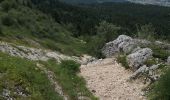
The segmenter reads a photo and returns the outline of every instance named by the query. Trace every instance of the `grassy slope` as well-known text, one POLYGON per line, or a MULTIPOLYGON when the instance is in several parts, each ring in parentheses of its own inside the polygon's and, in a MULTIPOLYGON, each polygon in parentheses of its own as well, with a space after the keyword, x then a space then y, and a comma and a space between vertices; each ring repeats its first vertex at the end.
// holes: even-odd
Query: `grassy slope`
MULTIPOLYGON (((3 41, 11 42, 15 44, 49 49, 55 50, 70 55, 81 55, 82 53, 86 53, 86 44, 82 41, 71 36, 72 34, 62 25, 55 22, 52 17, 41 12, 33 8, 30 8, 21 4, 14 3, 13 0, 2 0, 0 3, 1 8, 0 9, 0 40, 3 41), (4 9, 7 5, 10 9, 4 9)), ((27 60, 9 56, 5 54, 0 53, 0 75, 4 73, 4 77, 0 77, 0 94, 4 88, 6 88, 12 91, 15 91, 15 86, 20 85, 27 91, 24 91, 28 93, 32 96, 23 99, 25 100, 58 100, 63 99, 59 95, 55 93, 53 88, 50 85, 49 81, 45 75, 39 70, 35 69, 36 65, 36 62, 32 62, 27 60)), ((78 97, 78 93, 82 93, 85 96, 90 98, 95 99, 85 86, 85 81, 79 77, 75 74, 71 74, 68 69, 67 71, 63 69, 57 64, 53 62, 43 62, 48 68, 55 72, 58 76, 57 78, 64 90, 71 98, 73 100, 78 97)), ((19 100, 24 98, 13 94, 11 95, 19 100)))
POLYGON ((71 100, 78 100, 78 97, 81 96, 87 97, 91 99, 89 100, 98 100, 97 98, 93 96, 91 92, 86 88, 86 83, 84 79, 82 77, 78 76, 77 77, 77 73, 79 70, 80 65, 72 61, 62 61, 62 63, 58 65, 54 61, 50 60, 52 61, 49 61, 49 63, 42 63, 49 68, 51 70, 53 70, 56 76, 56 78, 61 86, 62 86, 65 93, 68 94, 71 100))
MULTIPOLYGON (((16 92, 15 87, 18 85, 22 86, 25 90, 25 92, 29 93, 31 95, 27 98, 23 98, 25 99, 24 100, 57 100, 62 100, 62 98, 55 92, 53 87, 51 85, 46 75, 40 71, 38 70, 36 70, 36 64, 37 63, 33 62, 19 58, 9 56, 5 54, 0 53, 0 73, 4 76, 0 77, 0 93, 2 93, 2 89, 8 89, 14 92, 15 90, 16 92)), ((23 100, 20 96, 13 94, 11 94, 12 96, 17 98, 17 100, 23 100)))
MULTIPOLYGON (((47 77, 43 72, 36 68, 36 62, 30 61, 23 59, 15 57, 12 57, 2 53, 0 53, 0 96, 3 90, 3 89, 7 89, 11 91, 11 97, 17 98, 17 100, 44 100, 62 100, 62 98, 55 92, 53 87, 51 85, 47 77), (18 95, 14 94, 13 94, 16 90, 16 86, 21 86, 24 90, 24 92, 30 94, 28 95, 31 95, 26 98, 24 98, 18 95)), ((51 60, 47 62, 39 62, 42 64, 50 70, 55 72, 56 78, 56 79, 62 87, 65 93, 69 96, 71 100, 77 100, 79 96, 84 96, 89 98, 92 100, 98 100, 92 94, 86 87, 86 83, 84 79, 81 77, 77 76, 77 72, 79 69, 79 65, 72 61, 64 61, 60 64, 56 64, 56 62, 52 60, 51 60)), ((0 99, 2 99, 1 96, 0 99)))
POLYGON ((0 3, 0 4, 3 8, 0 8, 0 40, 2 40, 19 44, 36 47, 38 46, 28 41, 33 40, 42 45, 39 47, 43 47, 59 51, 66 54, 73 55, 77 54, 78 55, 86 52, 84 48, 85 44, 83 43, 78 39, 71 37, 72 33, 69 32, 65 27, 60 24, 56 23, 51 16, 45 14, 40 11, 39 11, 34 8, 30 8, 21 4, 15 3, 11 3, 13 2, 9 0, 5 0, 0 3), (12 5, 14 6, 10 6, 8 10, 5 9, 6 5, 12 5))

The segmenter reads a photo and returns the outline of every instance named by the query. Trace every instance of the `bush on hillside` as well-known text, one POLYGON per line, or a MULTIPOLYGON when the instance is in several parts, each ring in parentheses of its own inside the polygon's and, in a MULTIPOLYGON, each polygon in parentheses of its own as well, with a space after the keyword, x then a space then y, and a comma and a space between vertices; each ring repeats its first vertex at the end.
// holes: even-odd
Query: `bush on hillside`
POLYGON ((137 29, 137 34, 138 36, 136 37, 143 39, 152 40, 153 41, 156 34, 155 31, 155 29, 152 24, 147 24, 149 25, 144 25, 137 29))
POLYGON ((104 38, 106 43, 107 42, 114 40, 118 35, 118 31, 122 28, 115 26, 117 25, 113 25, 112 23, 105 22, 107 21, 103 21, 99 24, 100 25, 96 27, 97 33, 98 34, 102 37, 100 38, 104 38))
POLYGON ((87 46, 88 44, 88 49, 87 47, 89 54, 91 54, 93 56, 97 57, 98 58, 105 58, 101 51, 101 50, 105 44, 105 39, 103 38, 98 37, 100 36, 97 36, 90 38, 92 40, 88 41, 87 46))
POLYGON ((163 47, 156 45, 155 46, 152 42, 152 44, 146 45, 139 45, 143 48, 147 48, 145 47, 151 48, 153 52, 153 56, 154 58, 158 58, 162 60, 166 61, 169 56, 170 56, 170 52, 163 47))
POLYGON ((170 85, 169 87, 170 83, 170 68, 165 72, 164 76, 163 74, 162 76, 159 80, 159 81, 155 83, 154 87, 149 96, 151 99, 152 100, 170 100, 170 85))
POLYGON ((7 12, 11 9, 13 8, 17 8, 17 4, 15 0, 3 0, 2 4, 1 2, 1 6, 3 10, 3 11, 7 12))
POLYGON ((3 34, 2 29, 2 25, 0 21, 0 35, 2 35, 3 34))
POLYGON ((156 59, 152 58, 153 59, 149 59, 145 62, 145 66, 146 65, 149 67, 153 65, 157 64, 157 63, 156 59))
POLYGON ((162 50, 154 50, 153 57, 163 59, 161 60, 166 60, 170 54, 168 51, 162 50))
POLYGON ((130 68, 126 59, 127 56, 125 55, 119 55, 117 58, 117 62, 122 64, 123 67, 125 67, 125 69, 129 69, 130 68))
POLYGON ((65 60, 61 62, 61 67, 67 70, 70 70, 67 72, 70 72, 74 74, 78 72, 79 72, 79 70, 80 64, 76 63, 75 61, 69 60, 65 60))
POLYGON ((162 60, 166 60, 170 54, 170 52, 166 50, 165 50, 162 48, 158 46, 154 45, 150 46, 149 46, 153 51, 153 57, 156 58, 160 58, 162 60))
POLYGON ((14 25, 15 21, 13 17, 12 17, 8 14, 7 14, 3 16, 2 19, 2 24, 6 26, 10 26, 14 25))

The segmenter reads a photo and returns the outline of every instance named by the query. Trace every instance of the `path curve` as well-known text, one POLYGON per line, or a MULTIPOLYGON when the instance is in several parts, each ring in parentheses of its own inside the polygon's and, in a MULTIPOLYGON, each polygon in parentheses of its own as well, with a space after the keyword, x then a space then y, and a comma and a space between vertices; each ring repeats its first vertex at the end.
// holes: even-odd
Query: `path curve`
POLYGON ((87 82, 87 87, 101 100, 144 100, 146 99, 142 96, 142 92, 141 89, 143 89, 145 87, 143 83, 139 80, 137 80, 133 82, 128 82, 127 80, 132 74, 132 72, 124 69, 120 64, 118 64, 114 58, 106 58, 108 59, 100 60, 96 61, 88 64, 89 65, 82 65, 81 67, 81 71, 80 75, 84 77, 87 82))

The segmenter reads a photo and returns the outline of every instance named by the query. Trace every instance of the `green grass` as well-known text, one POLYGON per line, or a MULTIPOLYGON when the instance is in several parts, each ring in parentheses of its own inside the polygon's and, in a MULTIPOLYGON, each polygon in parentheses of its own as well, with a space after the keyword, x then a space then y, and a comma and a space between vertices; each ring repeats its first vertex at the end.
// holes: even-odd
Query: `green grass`
POLYGON ((92 100, 97 100, 97 98, 93 96, 91 92, 86 88, 86 84, 85 80, 81 77, 77 75, 77 73, 79 70, 80 65, 76 63, 73 61, 62 61, 62 63, 58 65, 54 62, 56 61, 51 60, 47 63, 41 62, 42 63, 46 66, 56 74, 56 78, 61 86, 62 86, 65 93, 68 94, 71 100, 77 100, 79 95, 79 93, 86 97, 88 97, 92 100))
MULTIPOLYGON (((88 46, 84 43, 80 42, 80 40, 75 38, 71 38, 70 40, 67 40, 63 42, 56 42, 52 40, 46 39, 45 38, 42 42, 41 40, 40 43, 43 47, 48 48, 52 50, 55 50, 65 54, 73 56, 73 55, 75 56, 79 56, 83 54, 86 54, 87 53, 87 49, 86 46, 88 46)), ((63 40, 65 40, 64 38, 63 40)))
MULTIPOLYGON (((11 90, 9 91, 15 91, 15 86, 19 85, 23 87, 28 94, 30 94, 30 96, 26 98, 23 98, 17 95, 13 94, 10 95, 18 100, 62 100, 62 98, 55 92, 53 87, 51 85, 46 75, 39 70, 36 69, 36 63, 31 61, 26 60, 15 57, 12 57, 5 54, 0 53, 0 73, 4 73, 3 77, 0 77, 0 91, 5 88, 11 90)), ((12 93, 14 92, 10 92, 12 93)))
POLYGON ((157 59, 151 58, 153 59, 148 59, 147 62, 146 60, 144 64, 148 66, 148 67, 152 67, 150 66, 155 65, 159 63, 155 60, 157 59))
POLYGON ((130 68, 126 59, 127 56, 125 55, 119 55, 117 58, 117 62, 122 64, 123 67, 125 67, 125 69, 129 69, 130 68))
POLYGON ((170 100, 170 85, 169 87, 170 83, 170 68, 168 69, 166 69, 165 74, 163 74, 159 80, 157 81, 159 82, 154 83, 153 88, 149 95, 149 99, 152 100, 170 100))
POLYGON ((166 61, 169 56, 170 56, 170 52, 167 50, 161 47, 161 44, 160 46, 152 44, 153 45, 141 45, 141 47, 145 47, 143 48, 147 47, 151 48, 153 52, 153 56, 154 58, 158 58, 164 61, 166 61))

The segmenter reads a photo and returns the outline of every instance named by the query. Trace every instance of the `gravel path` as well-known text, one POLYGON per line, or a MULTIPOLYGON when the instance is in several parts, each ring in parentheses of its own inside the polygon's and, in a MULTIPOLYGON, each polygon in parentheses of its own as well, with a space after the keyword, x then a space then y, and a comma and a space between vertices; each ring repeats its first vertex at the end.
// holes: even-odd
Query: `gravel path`
POLYGON ((128 82, 127 80, 132 73, 131 71, 126 70, 120 65, 112 58, 106 58, 108 59, 100 60, 93 62, 87 65, 82 65, 81 67, 81 71, 80 75, 82 75, 85 79, 87 82, 87 87, 101 100, 145 100, 143 96, 140 94, 142 94, 141 89, 145 87, 144 86, 142 82, 138 80, 137 80, 133 82, 128 82))

